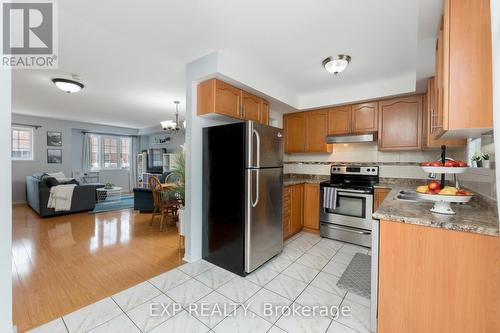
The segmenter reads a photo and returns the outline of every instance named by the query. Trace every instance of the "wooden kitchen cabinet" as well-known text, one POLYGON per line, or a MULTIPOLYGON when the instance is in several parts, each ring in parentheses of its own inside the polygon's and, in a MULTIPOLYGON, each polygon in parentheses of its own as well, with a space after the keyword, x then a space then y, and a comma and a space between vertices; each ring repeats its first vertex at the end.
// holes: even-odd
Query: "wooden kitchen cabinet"
POLYGON ((291 186, 291 231, 292 235, 301 231, 303 226, 303 204, 304 186, 305 185, 301 184, 291 186))
POLYGON ((296 184, 298 185, 285 186, 283 193, 283 235, 284 239, 286 239, 297 233, 301 231, 303 226, 303 208, 304 188, 304 184, 296 184))
POLYGON ((351 109, 352 133, 363 133, 376 132, 378 129, 378 102, 371 102, 367 103, 352 105, 351 109))
POLYGON ((392 190, 389 188, 375 188, 374 191, 374 203, 373 212, 375 212, 380 206, 390 192, 392 190))
POLYGON ((261 99, 261 105, 260 122, 263 124, 269 125, 270 110, 270 106, 269 102, 263 99, 261 99))
POLYGON ((303 223, 304 229, 314 232, 319 232, 319 220, 320 198, 320 184, 313 184, 305 183, 304 186, 304 214, 303 223))
POLYGON ((438 37, 436 53, 437 112, 434 134, 435 138, 459 137, 457 138, 476 137, 493 128, 492 83, 492 46, 490 4, 490 0, 458 1, 445 0, 444 15, 441 30, 438 37))
POLYGON ((328 133, 326 133, 330 135, 334 135, 349 134, 351 131, 351 105, 336 107, 329 109, 328 120, 328 133))
POLYGON ((384 151, 421 150, 422 146, 422 95, 403 97, 380 101, 379 104, 379 131, 378 136, 379 150, 384 151))
POLYGON ((310 111, 305 113, 305 152, 331 152, 331 145, 326 144, 326 139, 328 128, 328 110, 324 109, 325 110, 310 111))
POLYGON ((379 250, 378 328, 378 332, 400 332, 411 333, 430 332, 479 333, 500 332, 500 237, 491 236, 381 220, 380 225, 379 250))
POLYGON ((284 115, 283 119, 284 127, 284 134, 285 138, 284 143, 285 153, 297 153, 305 151, 305 141, 306 137, 305 124, 305 113, 301 112, 297 113, 288 114, 284 115))
POLYGON ((464 139, 434 139, 434 132, 437 126, 436 123, 439 118, 437 110, 437 96, 436 81, 434 77, 428 80, 427 93, 423 97, 423 131, 422 148, 427 149, 440 148, 443 144, 450 148, 457 147, 465 147, 467 141, 464 139))
POLYGON ((198 85, 197 94, 197 115, 215 114, 219 114, 235 118, 241 118, 241 90, 217 79, 213 79, 202 82, 198 85))
POLYGON ((221 115, 244 120, 250 120, 267 124, 269 121, 269 103, 263 99, 233 86, 227 83, 217 79, 210 79, 199 84, 197 91, 197 115, 221 115))
POLYGON ((291 186, 285 186, 283 190, 283 238, 286 239, 290 237, 291 235, 291 210, 292 212, 291 205, 291 186))
POLYGON ((260 122, 261 118, 261 99, 258 97, 249 93, 242 91, 242 117, 246 120, 250 120, 260 122))

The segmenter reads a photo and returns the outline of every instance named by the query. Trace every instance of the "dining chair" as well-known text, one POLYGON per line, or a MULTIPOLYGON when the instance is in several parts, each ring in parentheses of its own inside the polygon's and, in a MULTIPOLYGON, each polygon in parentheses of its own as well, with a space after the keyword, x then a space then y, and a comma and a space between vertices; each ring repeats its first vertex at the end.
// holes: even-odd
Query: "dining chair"
POLYGON ((151 219, 151 226, 153 223, 154 219, 157 215, 161 215, 160 230, 164 229, 163 228, 164 220, 170 215, 175 222, 179 206, 179 201, 175 198, 170 198, 164 190, 160 181, 158 177, 153 176, 149 178, 149 186, 152 191, 153 199, 153 207, 154 205, 153 213, 151 219))

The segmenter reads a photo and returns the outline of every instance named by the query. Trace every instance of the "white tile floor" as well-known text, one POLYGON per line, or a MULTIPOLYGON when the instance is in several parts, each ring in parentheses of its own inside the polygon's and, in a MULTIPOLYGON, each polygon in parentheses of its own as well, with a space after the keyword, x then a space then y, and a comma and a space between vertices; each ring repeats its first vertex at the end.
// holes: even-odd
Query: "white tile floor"
POLYGON ((294 333, 309 332, 313 333, 370 332, 370 304, 369 300, 342 289, 335 285, 356 252, 368 253, 367 249, 305 233, 301 233, 287 241, 281 254, 253 273, 243 278, 202 260, 181 266, 175 269, 32 330, 31 333, 66 333, 89 332, 122 333, 205 332, 228 333, 245 332, 294 333), (309 317, 301 316, 285 316, 278 314, 269 315, 264 312, 264 303, 270 303, 276 306, 290 306, 305 307, 313 305, 349 306, 352 314, 335 318, 331 315, 309 317), (188 311, 197 303, 199 310, 203 304, 211 309, 224 310, 207 317, 198 311, 188 311), (160 311, 161 315, 151 316, 152 308, 160 311))

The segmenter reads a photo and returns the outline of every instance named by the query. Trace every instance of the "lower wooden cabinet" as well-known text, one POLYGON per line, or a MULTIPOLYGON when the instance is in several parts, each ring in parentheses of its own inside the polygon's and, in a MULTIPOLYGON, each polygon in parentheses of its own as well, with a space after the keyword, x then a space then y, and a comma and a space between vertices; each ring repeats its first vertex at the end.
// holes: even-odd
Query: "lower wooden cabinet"
POLYGON ((397 332, 413 333, 430 332, 479 333, 500 332, 500 237, 401 223, 382 220, 380 224, 379 253, 378 327, 378 333, 397 332))
POLYGON ((296 185, 285 186, 283 192, 283 233, 284 239, 288 238, 304 229, 305 231, 318 232, 319 230, 319 211, 320 189, 319 184, 298 184, 296 185))
POLYGON ((374 193, 374 204, 373 211, 375 212, 379 207, 387 196, 391 190, 390 188, 375 188, 374 193))
POLYGON ((310 184, 306 183, 304 186, 304 220, 303 224, 305 229, 309 230, 314 232, 319 231, 319 216, 320 194, 320 184, 310 184))
POLYGON ((283 238, 286 239, 290 237, 291 235, 291 211, 292 213, 291 204, 291 186, 285 186, 283 190, 283 238))

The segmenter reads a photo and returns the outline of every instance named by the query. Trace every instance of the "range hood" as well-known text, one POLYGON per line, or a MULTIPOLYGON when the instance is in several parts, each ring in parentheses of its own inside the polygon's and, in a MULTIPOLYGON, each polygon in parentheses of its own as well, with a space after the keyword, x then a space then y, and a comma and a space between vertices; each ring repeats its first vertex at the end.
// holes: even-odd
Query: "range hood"
POLYGON ((356 143, 369 142, 373 142, 377 140, 377 133, 366 133, 364 134, 359 134, 337 135, 330 135, 326 137, 326 143, 330 144, 341 143, 356 143))

